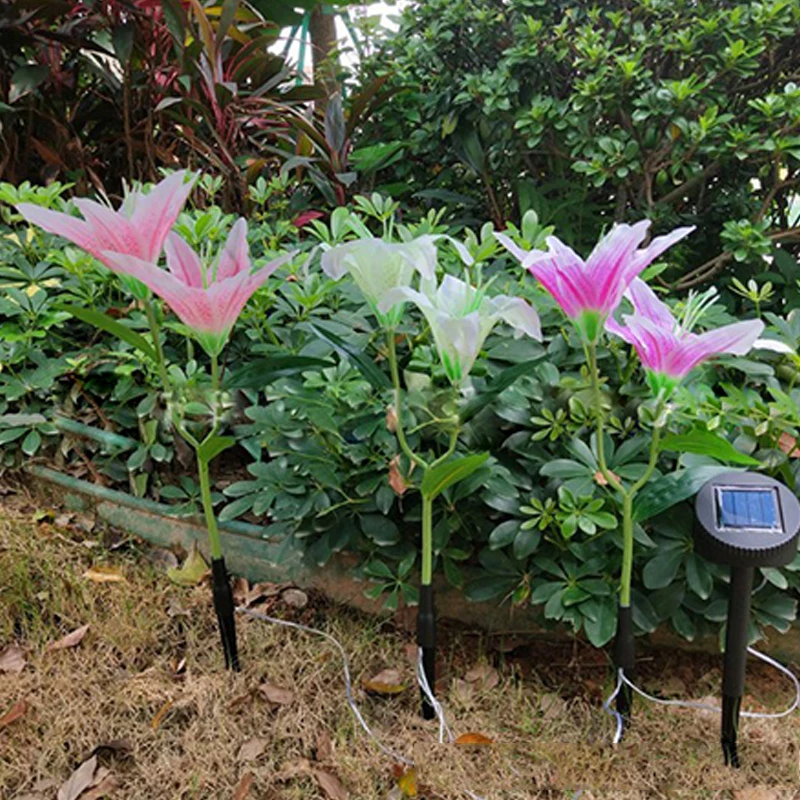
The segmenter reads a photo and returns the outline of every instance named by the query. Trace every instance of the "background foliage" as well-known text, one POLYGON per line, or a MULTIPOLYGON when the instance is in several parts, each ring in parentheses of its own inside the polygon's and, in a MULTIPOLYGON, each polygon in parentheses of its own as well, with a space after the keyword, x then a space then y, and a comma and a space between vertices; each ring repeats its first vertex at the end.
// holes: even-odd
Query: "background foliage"
POLYGON ((800 214, 796 193, 800 175, 800 7, 789 0, 767 0, 758 3, 711 0, 612 0, 589 4, 572 0, 432 0, 407 7, 399 30, 364 67, 365 75, 384 75, 405 91, 379 111, 363 134, 372 141, 403 144, 403 157, 381 176, 394 195, 416 203, 447 203, 455 218, 471 222, 491 218, 498 227, 532 209, 578 249, 589 246, 611 222, 651 218, 659 231, 694 223, 702 233, 691 242, 691 259, 674 263, 662 279, 681 290, 734 275, 742 281, 766 272, 790 305, 795 305, 800 214))

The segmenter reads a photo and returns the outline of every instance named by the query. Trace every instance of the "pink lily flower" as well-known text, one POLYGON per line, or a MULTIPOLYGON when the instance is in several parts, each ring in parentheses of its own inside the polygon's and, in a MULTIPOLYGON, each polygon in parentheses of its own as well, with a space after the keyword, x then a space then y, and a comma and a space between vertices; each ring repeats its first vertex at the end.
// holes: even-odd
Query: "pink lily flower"
POLYGON ((216 264, 207 268, 193 249, 175 233, 168 233, 165 244, 168 270, 161 269, 155 264, 133 255, 109 251, 103 251, 104 259, 114 271, 137 279, 162 298, 183 323, 194 332, 203 347, 210 356, 217 356, 222 351, 233 327, 250 298, 280 266, 290 260, 292 253, 278 257, 252 275, 247 240, 247 225, 245 219, 239 219, 233 227, 216 264))
POLYGON ((187 182, 188 171, 181 170, 160 181, 147 195, 135 190, 127 193, 120 209, 116 211, 100 203, 82 197, 73 201, 83 215, 83 220, 66 213, 58 212, 28 203, 19 204, 18 209, 27 220, 51 233, 64 237, 89 253, 108 267, 114 269, 106 254, 110 252, 122 253, 153 263, 158 261, 166 239, 193 187, 195 176, 187 182))
POLYGON ((764 329, 764 323, 759 320, 750 320, 731 324, 699 335, 689 331, 690 323, 679 324, 666 304, 661 301, 644 281, 637 279, 631 285, 628 294, 634 308, 634 314, 623 314, 624 326, 611 317, 606 322, 606 330, 634 346, 647 374, 649 384, 657 396, 662 390, 668 396, 686 375, 696 366, 714 355, 723 354, 744 355, 755 345, 764 329))
POLYGON ((639 249, 651 224, 647 219, 633 225, 617 224, 596 246, 586 261, 555 237, 547 237, 548 251, 524 251, 505 234, 495 233, 496 238, 535 276, 561 307, 567 316, 574 321, 583 337, 590 342, 596 341, 606 317, 616 309, 629 285, 645 268, 672 245, 693 231, 695 227, 683 227, 655 239, 646 247, 639 249))

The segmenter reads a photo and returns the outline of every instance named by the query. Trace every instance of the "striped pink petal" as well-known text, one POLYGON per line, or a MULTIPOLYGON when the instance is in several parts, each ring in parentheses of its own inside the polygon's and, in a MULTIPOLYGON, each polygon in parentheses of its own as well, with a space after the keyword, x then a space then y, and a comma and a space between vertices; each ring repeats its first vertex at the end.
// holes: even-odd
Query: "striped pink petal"
POLYGON ((29 222, 38 226, 50 233, 60 236, 72 242, 99 260, 103 260, 101 255, 104 250, 113 249, 117 243, 115 239, 108 236, 106 232, 98 231, 85 221, 64 213, 46 209, 36 205, 27 203, 22 203, 17 206, 19 211, 29 222))
POLYGON ((682 377, 688 374, 696 365, 715 355, 721 354, 744 355, 751 349, 764 330, 764 323, 759 320, 749 320, 725 326, 699 335, 689 333, 682 336, 680 344, 669 355, 663 371, 670 376, 682 377))
POLYGON ((188 287, 203 288, 204 284, 204 277, 202 264, 198 255, 182 238, 172 231, 167 237, 165 244, 165 249, 167 264, 170 271, 179 281, 188 287))
POLYGON ((240 218, 234 225, 229 234, 224 248, 221 254, 216 272, 216 279, 218 283, 242 272, 249 274, 251 267, 247 238, 247 224, 245 218, 240 218))
POLYGON ((630 298, 636 313, 658 325, 668 328, 676 326, 676 321, 667 305, 662 301, 658 297, 648 284, 640 278, 635 278, 631 284, 627 293, 630 298))

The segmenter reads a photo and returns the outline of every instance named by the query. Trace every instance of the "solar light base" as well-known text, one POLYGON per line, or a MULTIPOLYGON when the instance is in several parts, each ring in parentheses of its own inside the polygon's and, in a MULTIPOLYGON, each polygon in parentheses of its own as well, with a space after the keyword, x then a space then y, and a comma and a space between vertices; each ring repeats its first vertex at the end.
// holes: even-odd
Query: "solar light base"
MULTIPOLYGON (((422 650, 422 667, 428 684, 433 694, 435 690, 436 621, 433 590, 432 585, 420 585, 420 593, 417 622, 417 644, 422 650)), ((424 719, 428 720, 436 718, 435 710, 421 689, 421 712, 424 719)))
POLYGON ((212 586, 213 600, 219 628, 225 661, 226 668, 237 672, 240 671, 234 613, 234 606, 232 590, 224 559, 212 559, 212 586))
MULTIPOLYGON (((632 610, 630 606, 619 606, 618 611, 617 632, 615 637, 613 655, 616 674, 622 669, 627 678, 633 680, 635 668, 635 646, 633 633, 632 610)), ((624 727, 628 726, 630 721, 633 697, 633 691, 628 685, 623 683, 617 696, 616 709, 622 718, 624 727)))

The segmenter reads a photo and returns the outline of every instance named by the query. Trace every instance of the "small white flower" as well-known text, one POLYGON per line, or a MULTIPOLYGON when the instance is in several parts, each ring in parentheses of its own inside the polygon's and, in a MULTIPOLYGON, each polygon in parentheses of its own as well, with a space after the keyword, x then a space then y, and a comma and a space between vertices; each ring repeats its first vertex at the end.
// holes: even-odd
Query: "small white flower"
POLYGON ((402 300, 396 301, 398 305, 378 306, 389 290, 410 285, 415 273, 419 272, 424 279, 434 280, 437 263, 436 236, 426 235, 410 241, 401 243, 388 243, 378 238, 364 238, 333 247, 322 255, 321 264, 323 271, 334 280, 339 280, 345 273, 349 273, 374 311, 380 323, 386 327, 393 327, 399 322, 403 309, 402 300))
POLYGON ((498 321, 504 321, 514 328, 518 337, 525 334, 540 341, 541 331, 538 313, 521 298, 502 295, 489 298, 483 289, 477 289, 448 274, 438 287, 433 280, 423 280, 421 293, 406 286, 391 289, 379 302, 378 310, 383 312, 407 301, 415 303, 424 314, 431 328, 436 346, 446 373, 452 383, 457 384, 467 377, 488 335, 498 321))

